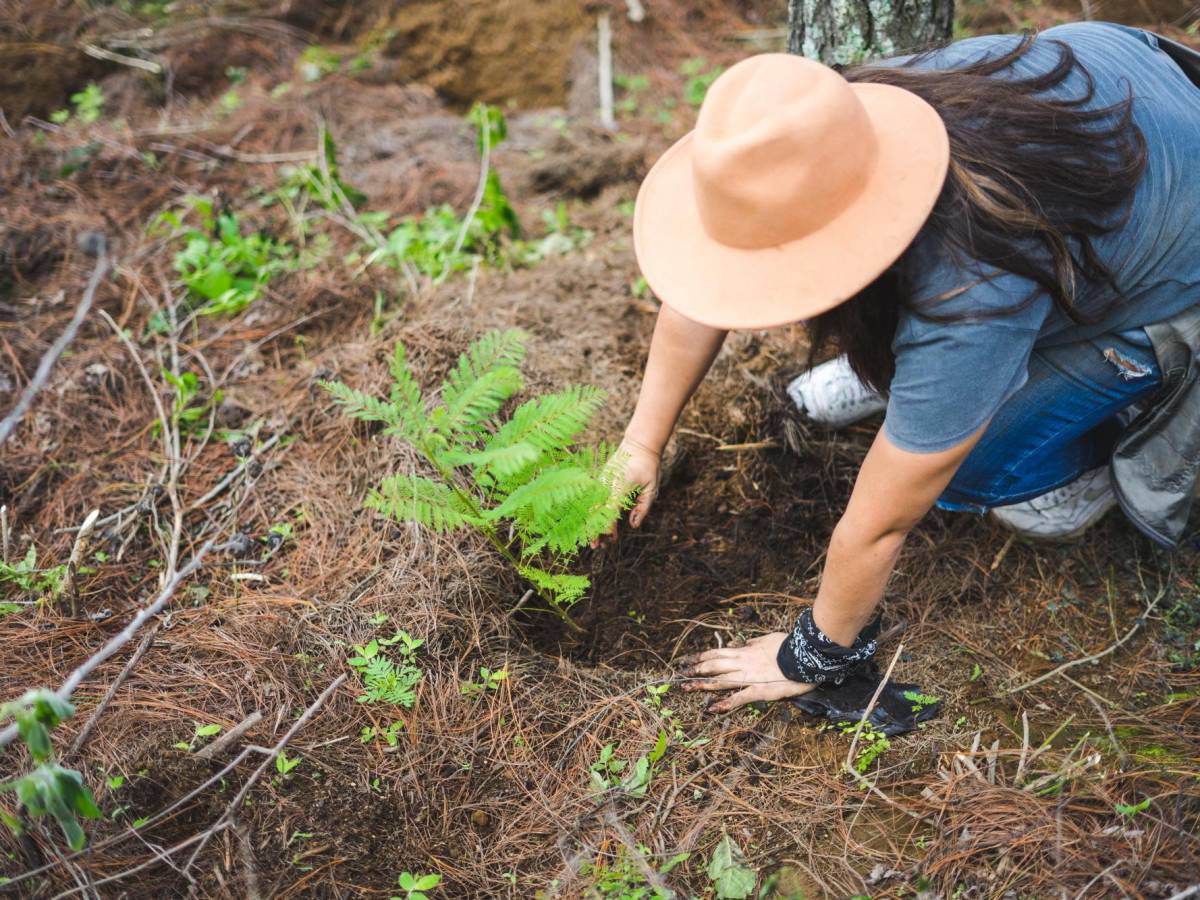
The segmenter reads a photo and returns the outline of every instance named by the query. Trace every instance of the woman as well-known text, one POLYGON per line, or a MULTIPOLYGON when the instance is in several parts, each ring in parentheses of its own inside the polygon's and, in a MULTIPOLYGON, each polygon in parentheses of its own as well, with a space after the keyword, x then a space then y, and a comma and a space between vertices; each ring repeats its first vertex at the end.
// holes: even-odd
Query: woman
POLYGON ((693 132, 669 150, 647 176, 638 197, 633 234, 640 267, 662 304, 636 409, 625 431, 626 477, 641 490, 629 524, 639 528, 654 501, 661 454, 679 415, 732 329, 806 323, 815 354, 832 347, 843 355, 806 373, 788 389, 804 413, 819 423, 839 425, 886 408, 886 417, 862 465, 844 514, 832 533, 818 595, 790 633, 770 633, 739 647, 708 651, 687 661, 688 690, 728 691, 713 710, 801 695, 819 683, 839 683, 875 652, 876 609, 907 534, 931 508, 993 513, 1012 528, 1037 537, 1073 537, 1116 503, 1164 544, 1177 539, 1186 517, 1200 444, 1192 354, 1200 342, 1200 90, 1150 33, 1100 22, 1058 26, 1034 38, 996 36, 968 39, 929 54, 836 72, 810 60, 771 54, 745 59, 712 84, 693 132))

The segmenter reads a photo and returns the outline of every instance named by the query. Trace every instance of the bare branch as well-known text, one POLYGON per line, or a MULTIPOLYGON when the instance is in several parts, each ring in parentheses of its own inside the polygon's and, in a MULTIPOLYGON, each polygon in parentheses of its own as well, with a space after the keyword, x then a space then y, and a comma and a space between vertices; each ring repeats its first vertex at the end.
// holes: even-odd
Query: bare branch
POLYGON ((33 377, 10 412, 0 423, 0 445, 4 444, 28 411, 36 395, 45 384, 54 365, 63 351, 73 340, 92 306, 97 289, 110 267, 104 236, 93 232, 96 240, 97 259, 82 298, 71 320, 40 361, 33 377))

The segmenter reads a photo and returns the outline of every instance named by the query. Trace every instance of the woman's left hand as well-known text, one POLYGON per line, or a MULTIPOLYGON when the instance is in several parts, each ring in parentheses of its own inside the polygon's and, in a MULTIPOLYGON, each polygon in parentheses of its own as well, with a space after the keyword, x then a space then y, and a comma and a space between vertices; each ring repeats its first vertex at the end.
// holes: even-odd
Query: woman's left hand
POLYGON ((787 636, 784 632, 775 632, 752 639, 745 646, 713 649, 681 659, 681 675, 698 680, 684 682, 683 691, 720 691, 737 690, 733 694, 712 703, 707 709, 714 712, 727 712, 749 703, 776 700, 802 695, 816 686, 788 680, 783 674, 776 661, 780 646, 787 636), (698 676, 715 676, 710 678, 702 678, 698 676))

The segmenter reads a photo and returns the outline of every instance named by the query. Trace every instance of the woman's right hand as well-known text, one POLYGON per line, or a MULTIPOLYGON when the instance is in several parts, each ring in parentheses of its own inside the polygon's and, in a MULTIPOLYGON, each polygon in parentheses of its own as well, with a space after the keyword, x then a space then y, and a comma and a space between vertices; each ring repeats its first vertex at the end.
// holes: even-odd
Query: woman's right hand
MULTIPOLYGON (((656 497, 660 477, 661 453, 655 451, 647 445, 625 435, 613 458, 614 472, 613 487, 624 492, 635 488, 637 493, 634 505, 627 516, 631 527, 638 528, 645 519, 656 497)), ((593 542, 592 547, 610 543, 617 537, 618 523, 614 523, 610 531, 593 542)))

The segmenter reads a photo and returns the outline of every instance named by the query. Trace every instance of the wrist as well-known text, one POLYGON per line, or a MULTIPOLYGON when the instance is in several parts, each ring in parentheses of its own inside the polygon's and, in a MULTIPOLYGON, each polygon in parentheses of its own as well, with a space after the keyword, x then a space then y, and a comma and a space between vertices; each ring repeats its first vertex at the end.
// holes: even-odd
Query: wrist
POLYGON ((781 644, 777 656, 777 663, 782 673, 790 680, 810 684, 839 684, 853 671, 873 658, 876 652, 880 618, 875 618, 858 634, 851 647, 842 646, 833 641, 814 624, 811 607, 807 607, 800 615, 792 631, 781 644))
POLYGON ((622 438, 622 443, 647 453, 657 458, 661 459, 663 448, 665 441, 658 443, 632 433, 632 429, 627 429, 622 438))

